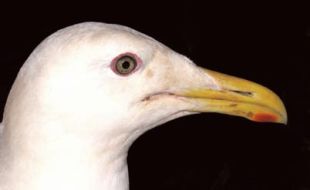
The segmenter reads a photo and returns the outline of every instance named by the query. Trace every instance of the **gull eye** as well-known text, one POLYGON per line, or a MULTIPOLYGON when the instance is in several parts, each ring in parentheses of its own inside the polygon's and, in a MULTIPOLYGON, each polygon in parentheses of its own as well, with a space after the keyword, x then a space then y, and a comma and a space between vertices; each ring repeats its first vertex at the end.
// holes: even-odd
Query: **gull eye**
POLYGON ((136 70, 137 66, 138 65, 137 60, 134 55, 128 54, 124 54, 115 58, 112 62, 112 68, 114 72, 120 75, 126 75, 130 74, 136 70))

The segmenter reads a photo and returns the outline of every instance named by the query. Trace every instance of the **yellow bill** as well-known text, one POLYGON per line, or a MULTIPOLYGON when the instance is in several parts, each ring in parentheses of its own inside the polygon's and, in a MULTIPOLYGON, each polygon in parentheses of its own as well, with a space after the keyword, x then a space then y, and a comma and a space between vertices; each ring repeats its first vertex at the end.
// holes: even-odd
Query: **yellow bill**
POLYGON ((199 88, 188 89, 181 95, 192 99, 198 103, 198 109, 192 111, 207 112, 214 112, 243 117, 258 122, 273 122, 287 124, 287 114, 283 103, 279 97, 274 92, 263 86, 253 82, 235 77, 209 70, 204 69, 207 75, 213 78, 220 88, 219 89, 199 88))

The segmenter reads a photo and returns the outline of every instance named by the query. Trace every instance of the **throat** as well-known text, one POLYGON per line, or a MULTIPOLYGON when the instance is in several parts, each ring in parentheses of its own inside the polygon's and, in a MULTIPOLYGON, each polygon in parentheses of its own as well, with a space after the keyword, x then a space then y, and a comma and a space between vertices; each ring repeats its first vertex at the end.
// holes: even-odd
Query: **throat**
MULTIPOLYGON (((65 140, 59 139, 52 141, 48 140, 39 142, 34 141, 21 143, 17 142, 6 145, 10 147, 1 150, 0 186, 0 190, 56 190, 66 190, 70 189, 81 190, 128 190, 128 172, 126 159, 127 159, 127 148, 119 148, 118 143, 111 147, 107 146, 98 146, 68 138, 65 140)), ((106 145, 110 143, 103 143, 106 145)))

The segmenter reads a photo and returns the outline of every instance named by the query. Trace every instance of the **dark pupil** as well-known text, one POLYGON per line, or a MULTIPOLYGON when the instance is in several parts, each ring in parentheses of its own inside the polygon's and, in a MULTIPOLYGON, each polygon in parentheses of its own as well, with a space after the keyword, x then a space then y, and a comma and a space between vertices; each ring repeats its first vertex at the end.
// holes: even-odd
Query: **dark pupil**
POLYGON ((130 65, 131 64, 127 61, 124 61, 122 64, 123 69, 129 69, 130 65))

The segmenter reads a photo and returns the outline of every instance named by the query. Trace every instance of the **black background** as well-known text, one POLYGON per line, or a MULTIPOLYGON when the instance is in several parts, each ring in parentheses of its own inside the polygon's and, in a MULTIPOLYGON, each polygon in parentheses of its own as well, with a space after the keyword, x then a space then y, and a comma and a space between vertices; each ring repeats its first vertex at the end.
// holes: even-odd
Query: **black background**
POLYGON ((186 1, 171 2, 149 1, 140 2, 104 1, 100 3, 86 2, 49 2, 20 4, 20 3, 2 6, 0 37, 1 44, 0 81, 0 109, 3 110, 8 92, 21 65, 37 44, 47 36, 60 28, 83 21, 96 21, 126 25, 151 36, 177 51, 189 57, 197 64, 204 67, 255 81, 272 89, 282 98, 287 107, 289 122, 287 126, 267 123, 254 123, 241 118, 209 113, 181 118, 151 130, 136 141, 131 148, 129 154, 130 186, 131 190, 174 189, 182 190, 199 189, 219 190, 234 189, 244 190, 257 189, 294 189, 305 190, 310 189, 310 99, 309 52, 310 22, 305 5, 277 3, 246 2, 218 3, 186 1))

